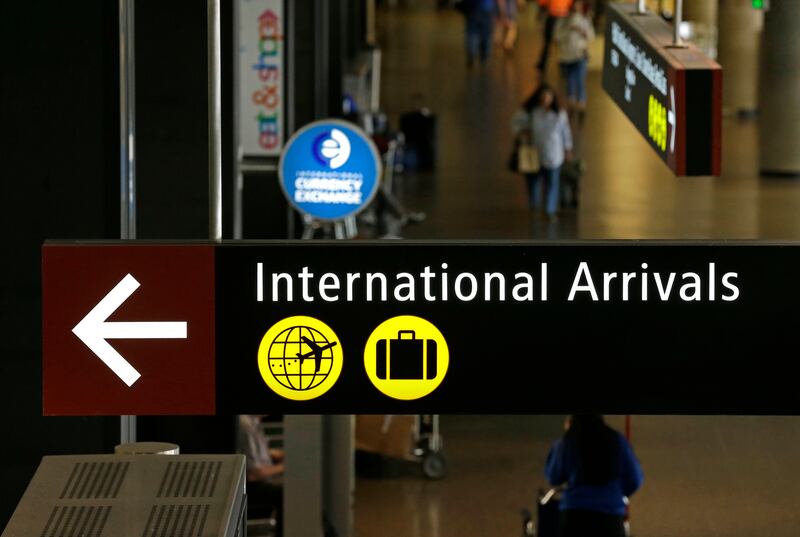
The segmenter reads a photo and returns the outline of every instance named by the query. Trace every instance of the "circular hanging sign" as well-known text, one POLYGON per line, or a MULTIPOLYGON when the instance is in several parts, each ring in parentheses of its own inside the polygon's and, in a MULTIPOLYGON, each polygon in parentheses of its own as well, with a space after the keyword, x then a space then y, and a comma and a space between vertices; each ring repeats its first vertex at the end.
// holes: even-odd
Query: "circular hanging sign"
POLYGON ((365 132, 353 124, 333 119, 312 122, 302 128, 290 138, 281 155, 278 170, 281 187, 290 204, 302 213, 318 220, 339 220, 357 214, 369 204, 377 191, 382 171, 382 163, 376 146, 365 132))

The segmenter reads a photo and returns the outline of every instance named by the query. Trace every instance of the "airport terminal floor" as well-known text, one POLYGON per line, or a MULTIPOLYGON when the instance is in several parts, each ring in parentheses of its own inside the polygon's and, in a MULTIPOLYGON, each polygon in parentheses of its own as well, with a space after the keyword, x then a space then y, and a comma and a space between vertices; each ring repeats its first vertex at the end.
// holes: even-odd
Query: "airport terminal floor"
MULTIPOLYGON (((556 226, 548 226, 528 210, 523 179, 506 168, 512 140, 510 117, 538 83, 536 63, 541 45, 541 31, 532 8, 520 15, 520 35, 514 55, 507 55, 495 45, 489 64, 466 69, 462 16, 453 10, 436 11, 430 2, 420 0, 403 9, 385 9, 378 14, 379 43, 383 50, 382 105, 396 125, 399 114, 417 106, 414 95, 421 92, 423 103, 439 116, 438 166, 435 173, 410 178, 406 185, 407 205, 430 214, 425 223, 407 228, 407 238, 478 239, 797 239, 800 235, 800 182, 783 180, 762 180, 758 174, 758 123, 725 116, 723 123, 722 177, 675 178, 601 88, 602 38, 595 40, 589 62, 587 110, 581 155, 587 167, 582 183, 580 210, 566 213, 556 226)), ((560 80, 553 51, 546 76, 554 84, 560 80)))
MULTIPOLYGON (((532 10, 520 15, 520 35, 515 52, 509 56, 495 46, 488 64, 467 69, 463 47, 463 20, 456 11, 436 11, 432 2, 418 1, 378 11, 378 40, 383 51, 382 105, 394 123, 402 112, 416 107, 415 91, 439 118, 439 157, 436 171, 409 175, 404 184, 405 204, 428 215, 424 222, 405 228, 407 238, 490 239, 729 239, 797 240, 800 236, 800 182, 758 177, 758 122, 723 118, 723 172, 720 178, 675 178, 600 88, 600 45, 595 43, 588 78, 588 105, 580 155, 586 163, 580 209, 563 212, 554 224, 527 209, 523 180, 505 167, 511 145, 510 116, 537 83, 536 61, 541 43, 541 29, 532 10)), ((800 472, 800 419, 791 417, 681 416, 633 416, 631 440, 644 468, 645 484, 630 506, 631 531, 635 536, 794 536, 799 526, 800 472)), ((562 416, 443 416, 442 426, 449 466, 448 478, 436 482, 413 476, 381 480, 359 478, 356 489, 355 525, 357 537, 386 534, 414 536, 520 535, 520 507, 532 507, 537 489, 546 486, 543 470, 548 447, 562 432, 562 416)), ((619 416, 608 419, 620 431, 625 420, 619 416)), ((558 80, 552 58, 546 77, 558 80)))

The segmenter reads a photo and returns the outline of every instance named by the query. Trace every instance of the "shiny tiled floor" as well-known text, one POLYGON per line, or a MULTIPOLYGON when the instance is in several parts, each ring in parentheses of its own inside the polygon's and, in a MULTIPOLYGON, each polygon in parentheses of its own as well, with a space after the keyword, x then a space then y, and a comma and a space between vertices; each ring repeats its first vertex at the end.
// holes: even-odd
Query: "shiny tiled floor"
MULTIPOLYGON (((600 88, 601 42, 597 40, 589 72, 589 107, 583 138, 583 155, 588 167, 583 183, 583 203, 578 213, 566 213, 557 226, 547 227, 526 208, 522 178, 505 169, 511 142, 509 122, 514 110, 538 83, 534 65, 541 41, 533 9, 522 16, 519 46, 513 57, 495 49, 491 64, 468 71, 464 63, 462 19, 455 11, 436 12, 424 1, 418 0, 413 8, 381 11, 379 15, 379 42, 384 51, 382 103, 396 126, 399 114, 415 107, 414 93, 422 94, 424 102, 439 118, 439 166, 435 173, 407 177, 405 187, 408 204, 428 212, 429 218, 424 224, 407 229, 406 236, 413 238, 735 238, 793 239, 800 237, 800 181, 762 180, 757 176, 757 123, 726 118, 723 127, 723 176, 719 178, 675 178, 600 88)), ((551 68, 547 78, 558 81, 556 69, 551 68)))
MULTIPOLYGON (((636 416, 632 418, 633 444, 646 472, 645 485, 631 503, 631 528, 635 537, 707 537, 796 536, 800 527, 800 510, 796 509, 800 498, 800 456, 796 448, 800 440, 800 419, 782 417, 715 417, 636 416)), ((450 471, 443 481, 427 481, 423 478, 407 477, 382 480, 358 479, 356 488, 355 519, 357 537, 392 535, 414 537, 515 536, 521 535, 519 508, 531 502, 538 488, 546 486, 543 475, 544 459, 551 442, 561 434, 563 418, 549 416, 443 416, 442 425, 450 471)), ((611 417, 609 422, 622 431, 623 418, 611 417)))
MULTIPOLYGON (((413 93, 423 93, 425 103, 440 117, 439 165, 436 173, 406 177, 404 191, 408 206, 426 211, 428 220, 406 230, 408 238, 545 238, 723 238, 800 239, 800 182, 759 179, 757 175, 757 124, 725 119, 722 178, 674 178, 600 89, 599 54, 595 52, 589 77, 589 107, 583 141, 583 156, 588 164, 580 210, 563 214, 557 225, 548 224, 527 209, 522 180, 504 169, 511 139, 508 127, 510 115, 536 82, 533 66, 541 42, 532 11, 522 16, 519 49, 510 57, 495 49, 490 65, 467 71, 462 48, 462 20, 456 12, 436 12, 428 2, 419 0, 404 8, 379 12, 379 39, 384 52, 382 100, 392 119, 414 107, 413 93)), ((636 537, 795 536, 800 530, 800 418, 638 416, 633 419, 633 441, 646 471, 646 485, 632 504, 632 528, 636 537)), ((445 481, 431 482, 413 477, 380 480, 358 479, 355 508, 356 537, 383 535, 443 537, 520 535, 519 508, 530 502, 542 481, 543 460, 550 442, 560 434, 563 417, 446 416, 441 419, 451 471, 445 481)), ((610 421, 621 428, 621 417, 610 421)))

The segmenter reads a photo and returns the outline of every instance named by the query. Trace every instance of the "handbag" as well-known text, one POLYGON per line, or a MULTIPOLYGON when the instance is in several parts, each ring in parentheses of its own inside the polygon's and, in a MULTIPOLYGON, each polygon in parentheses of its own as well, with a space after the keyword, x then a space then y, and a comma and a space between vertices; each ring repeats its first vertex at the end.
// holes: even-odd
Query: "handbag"
POLYGON ((519 152, 520 144, 519 140, 515 140, 512 149, 508 162, 508 169, 513 172, 519 172, 519 152))
POLYGON ((531 144, 523 144, 518 145, 517 154, 517 172, 525 174, 537 173, 540 169, 540 165, 538 152, 535 146, 531 144))

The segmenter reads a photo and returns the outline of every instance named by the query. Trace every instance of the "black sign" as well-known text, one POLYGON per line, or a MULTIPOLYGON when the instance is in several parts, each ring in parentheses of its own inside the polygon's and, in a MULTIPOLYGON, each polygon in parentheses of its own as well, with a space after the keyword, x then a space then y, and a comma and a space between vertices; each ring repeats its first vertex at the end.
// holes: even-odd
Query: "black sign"
POLYGON ((612 413, 800 413, 794 351, 800 314, 800 246, 753 243, 573 242, 564 243, 302 242, 179 245, 137 243, 45 245, 45 400, 50 414, 187 413, 250 414, 273 413, 555 413, 585 411, 612 413), (135 379, 124 374, 135 368, 135 379))
POLYGON ((217 313, 217 413, 555 413, 587 410, 614 413, 800 413, 797 377, 792 373, 798 321, 800 248, 788 245, 635 242, 543 244, 531 243, 301 243, 225 245, 216 247, 217 313), (338 379, 326 392, 307 400, 292 400, 270 388, 265 381, 265 365, 300 393, 331 371, 336 351, 342 360, 338 379), (307 376, 291 378, 300 366, 307 376), (310 326, 307 317, 328 326, 310 326))
POLYGON ((659 155, 676 175, 721 175, 721 106, 722 68, 690 44, 679 47, 672 46, 674 28, 654 13, 637 14, 635 4, 610 3, 608 9, 606 28, 603 75, 603 87, 659 155))

